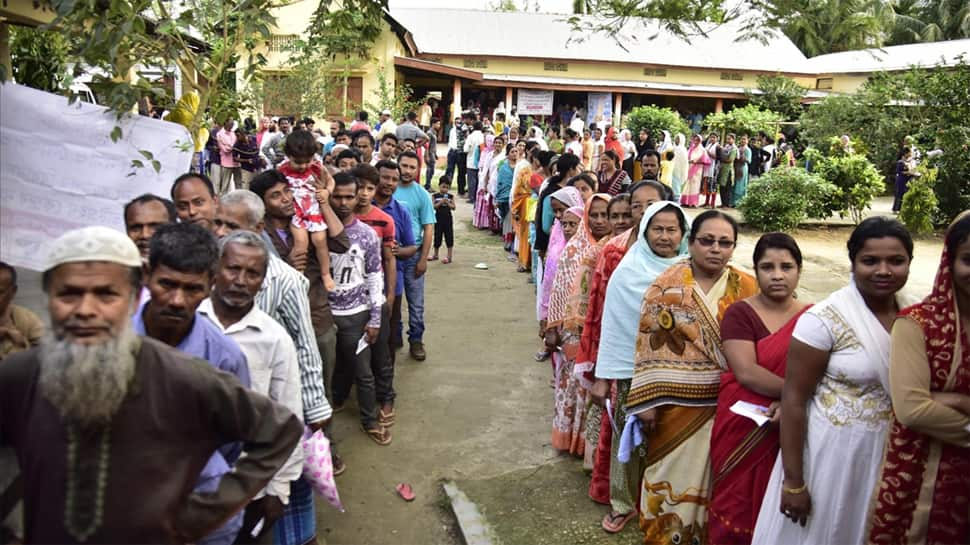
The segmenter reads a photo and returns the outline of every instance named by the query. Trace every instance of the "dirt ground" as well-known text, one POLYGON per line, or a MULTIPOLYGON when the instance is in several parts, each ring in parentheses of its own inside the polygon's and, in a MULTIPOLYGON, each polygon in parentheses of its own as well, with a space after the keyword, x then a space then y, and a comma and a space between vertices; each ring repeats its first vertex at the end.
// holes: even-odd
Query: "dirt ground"
MULTIPOLYGON (((341 513, 321 502, 318 514, 320 540, 330 544, 459 544, 463 542, 441 487, 442 480, 454 480, 481 509, 492 526, 494 541, 509 544, 634 543, 640 541, 634 524, 618 537, 608 537, 598 526, 606 508, 586 499, 587 480, 579 461, 560 456, 549 447, 552 399, 550 364, 532 361, 537 345, 533 290, 505 257, 497 237, 470 229, 471 206, 460 202, 456 217, 456 253, 454 264, 430 263, 426 287, 427 362, 412 361, 403 349, 398 355, 396 379, 398 397, 392 445, 378 447, 359 430, 353 399, 335 419, 336 439, 349 470, 336 480, 347 512, 341 513), (407 504, 395 494, 394 486, 401 481, 411 484, 418 498, 407 504), (478 262, 488 263, 489 271, 473 269, 478 262)), ((850 228, 821 226, 794 232, 806 259, 799 296, 814 302, 847 283, 849 272, 845 244, 850 228)), ((908 288, 915 294, 926 294, 933 279, 942 246, 939 237, 918 241, 908 288)), ((38 274, 23 271, 17 301, 41 312, 44 304, 38 274)), ((757 233, 743 231, 735 254, 737 263, 749 267, 757 233)), ((886 204, 880 201, 875 208, 878 213, 886 204)))

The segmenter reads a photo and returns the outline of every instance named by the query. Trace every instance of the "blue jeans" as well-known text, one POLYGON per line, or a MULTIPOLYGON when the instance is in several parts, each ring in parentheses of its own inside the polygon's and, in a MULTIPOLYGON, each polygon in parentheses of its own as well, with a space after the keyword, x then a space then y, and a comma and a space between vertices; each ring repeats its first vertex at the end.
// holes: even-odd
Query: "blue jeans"
POLYGON ((424 186, 426 189, 430 189, 432 185, 432 179, 435 172, 436 162, 436 158, 427 158, 426 167, 426 177, 424 186))
POLYGON ((416 255, 404 262, 404 286, 408 309, 408 335, 409 343, 422 342, 425 327, 424 320, 424 294, 425 275, 415 279, 415 272, 416 264, 421 257, 419 251, 416 255))

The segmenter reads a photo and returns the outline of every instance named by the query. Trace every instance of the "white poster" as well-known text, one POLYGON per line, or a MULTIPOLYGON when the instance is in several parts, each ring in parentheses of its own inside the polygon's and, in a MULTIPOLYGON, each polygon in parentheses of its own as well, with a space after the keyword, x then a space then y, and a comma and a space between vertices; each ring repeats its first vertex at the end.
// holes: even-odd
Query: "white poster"
POLYGON ((517 111, 518 115, 552 115, 553 109, 554 91, 550 90, 541 90, 517 89, 517 111))
POLYGON ((602 128, 612 124, 613 114, 612 110, 613 106, 613 98, 612 93, 588 92, 587 115, 587 126, 594 124, 598 127, 602 128))
POLYGON ((168 198, 172 181, 189 168, 191 157, 191 137, 182 125, 134 115, 119 122, 104 107, 78 102, 69 106, 67 98, 10 83, 0 85, 0 216, 0 260, 18 266, 41 271, 49 243, 68 230, 91 225, 102 225, 124 230, 123 205, 134 197, 147 192, 168 198), (140 150, 145 150, 161 164, 157 173, 140 150), (116 124, 122 128, 122 138, 113 143, 110 136, 116 124), (145 168, 134 168, 131 162, 136 159, 144 162, 145 168))

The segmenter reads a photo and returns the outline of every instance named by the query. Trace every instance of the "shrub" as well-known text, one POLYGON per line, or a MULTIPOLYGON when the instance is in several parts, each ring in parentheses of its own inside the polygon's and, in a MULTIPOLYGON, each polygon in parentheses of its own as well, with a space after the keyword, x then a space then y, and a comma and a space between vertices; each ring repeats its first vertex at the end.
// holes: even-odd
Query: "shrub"
POLYGON ((655 140, 659 143, 661 131, 665 130, 669 131, 672 137, 681 132, 689 140, 691 133, 689 126, 680 116, 677 112, 669 108, 664 108, 652 106, 641 106, 633 109, 626 116, 626 127, 630 129, 635 139, 639 131, 643 129, 648 130, 655 140))
POLYGON ((820 177, 834 185, 838 190, 838 209, 841 216, 848 215, 854 223, 859 224, 864 218, 864 213, 871 205, 873 198, 882 193, 885 188, 884 180, 875 167, 865 156, 857 154, 839 156, 820 157, 813 169, 820 177))
POLYGON ((804 169, 782 167, 773 169, 750 183, 747 193, 738 206, 744 217, 746 223, 762 231, 781 231, 793 229, 807 218, 824 219, 833 213, 829 204, 838 193, 838 188, 813 174, 807 173, 804 169))
POLYGON ((899 216, 900 221, 914 234, 928 234, 933 232, 934 226, 934 218, 937 213, 937 206, 938 202, 934 191, 938 170, 929 168, 924 164, 919 166, 917 170, 921 175, 910 180, 907 191, 903 198, 899 216))
POLYGON ((761 130, 772 136, 778 132, 779 124, 782 120, 782 115, 769 110, 763 110, 751 104, 733 109, 728 112, 709 114, 705 119, 704 123, 710 130, 722 133, 729 133, 755 135, 761 130))
POLYGON ((797 119, 803 110, 801 101, 808 91, 791 78, 779 74, 777 75, 761 75, 757 77, 757 89, 762 93, 758 94, 751 92, 747 92, 751 104, 763 110, 778 112, 787 120, 797 119))

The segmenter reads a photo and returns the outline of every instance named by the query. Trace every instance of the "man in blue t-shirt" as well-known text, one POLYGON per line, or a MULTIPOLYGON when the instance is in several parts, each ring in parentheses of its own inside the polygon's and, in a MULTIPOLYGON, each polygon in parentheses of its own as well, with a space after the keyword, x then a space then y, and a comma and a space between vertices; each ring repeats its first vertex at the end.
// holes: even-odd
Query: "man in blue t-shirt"
POLYGON ((436 221, 432 200, 427 191, 416 182, 419 165, 418 157, 414 152, 406 151, 399 154, 398 163, 400 175, 400 182, 394 193, 394 199, 400 202, 410 212, 415 241, 420 251, 410 258, 403 260, 404 270, 404 285, 409 314, 409 323, 408 336, 411 356, 418 361, 425 361, 426 353, 423 343, 424 325, 424 277, 433 234, 433 227, 436 221))

